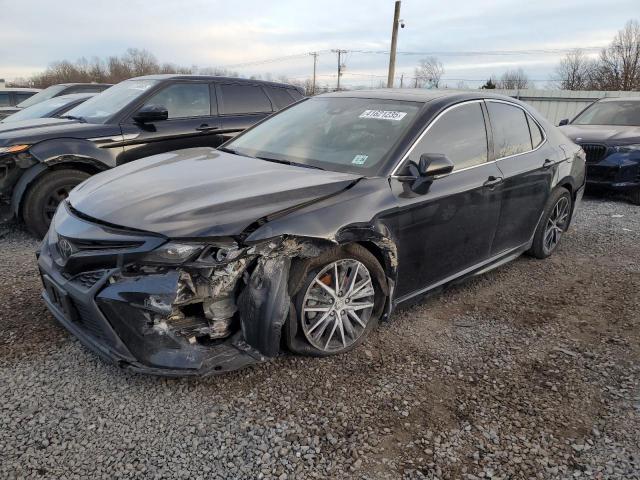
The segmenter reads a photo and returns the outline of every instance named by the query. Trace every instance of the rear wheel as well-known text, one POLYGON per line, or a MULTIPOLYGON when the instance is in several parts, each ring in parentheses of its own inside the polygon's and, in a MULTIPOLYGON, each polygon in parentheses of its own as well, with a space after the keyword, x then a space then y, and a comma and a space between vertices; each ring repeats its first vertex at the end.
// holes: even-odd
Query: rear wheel
POLYGON ((329 255, 316 264, 315 268, 310 269, 295 299, 300 336, 308 346, 305 353, 320 356, 326 356, 346 352, 361 344, 378 323, 385 297, 377 282, 382 269, 376 258, 365 249, 352 247, 347 251, 342 251, 329 255))
POLYGON ((568 228, 571 216, 572 206, 572 199, 568 190, 559 186, 551 195, 547 202, 541 219, 535 233, 533 243, 529 253, 537 258, 544 259, 551 255, 558 245, 563 234, 568 228))
POLYGON ((629 198, 632 203, 636 205, 640 205, 640 188, 636 188, 636 189, 631 191, 629 195, 629 198))
POLYGON ((45 174, 35 181, 28 191, 24 199, 22 213, 23 219, 29 231, 39 238, 43 237, 46 233, 57 208, 60 203, 65 200, 72 189, 90 176, 88 173, 77 170, 65 169, 63 170, 54 170, 45 174))

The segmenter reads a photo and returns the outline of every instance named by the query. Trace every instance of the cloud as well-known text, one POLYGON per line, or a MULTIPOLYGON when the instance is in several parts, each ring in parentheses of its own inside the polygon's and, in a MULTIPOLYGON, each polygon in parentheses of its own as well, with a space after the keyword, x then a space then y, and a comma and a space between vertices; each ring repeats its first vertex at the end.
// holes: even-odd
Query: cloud
MULTIPOLYGON (((128 47, 147 48, 163 61, 185 65, 214 66, 229 65, 335 48, 354 50, 388 50, 394 0, 326 0, 320 3, 303 0, 262 1, 258 0, 192 0, 185 2, 162 0, 111 0, 108 4, 75 0, 60 2, 42 0, 0 1, 3 23, 0 33, 0 78, 27 76, 43 69, 55 60, 122 54, 128 47)), ((399 50, 416 52, 558 48, 607 44, 637 6, 637 0, 539 0, 535 2, 512 0, 450 0, 440 5, 420 0, 404 0, 401 14, 407 25, 399 34, 399 50)), ((526 56, 503 58, 441 56, 449 76, 472 78, 481 73, 497 73, 509 66, 521 66, 547 78, 559 58, 547 55, 542 57, 526 56)), ((347 54, 345 84, 358 82, 358 74, 385 75, 388 59, 387 54, 347 54)), ((241 74, 267 73, 303 77, 310 76, 312 60, 304 55, 299 58, 237 68, 241 74)), ((333 82, 338 59, 327 52, 319 57, 319 74, 333 82)), ((397 72, 410 75, 421 57, 417 55, 398 55, 397 72)))

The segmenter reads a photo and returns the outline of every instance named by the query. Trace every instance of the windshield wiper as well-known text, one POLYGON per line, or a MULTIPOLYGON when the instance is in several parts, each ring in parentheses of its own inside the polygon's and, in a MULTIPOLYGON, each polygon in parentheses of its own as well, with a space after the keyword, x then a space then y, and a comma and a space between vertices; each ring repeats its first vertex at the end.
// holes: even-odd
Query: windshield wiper
POLYGON ((256 158, 271 162, 283 164, 300 167, 313 169, 326 170, 322 168, 317 166, 286 160, 272 158, 261 156, 257 156, 253 158, 256 158))
POLYGON ((61 118, 75 120, 79 121, 81 123, 87 123, 87 121, 84 117, 78 116, 69 115, 65 115, 60 117, 61 118))

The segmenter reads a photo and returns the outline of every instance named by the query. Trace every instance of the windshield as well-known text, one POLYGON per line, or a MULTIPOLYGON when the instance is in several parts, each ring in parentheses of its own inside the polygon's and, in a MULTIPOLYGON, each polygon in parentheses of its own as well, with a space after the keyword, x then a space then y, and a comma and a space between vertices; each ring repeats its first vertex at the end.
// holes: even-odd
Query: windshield
POLYGON ((375 175, 380 169, 388 153, 413 121, 422 103, 377 99, 333 97, 317 97, 302 102, 273 116, 225 145, 226 149, 242 155, 303 164, 329 170, 366 175, 375 175))
POLYGON ((90 123, 105 123, 111 117, 127 105, 133 101, 158 82, 158 80, 127 80, 105 90, 101 93, 67 112, 65 116, 77 117, 90 123))
POLYGON ((63 85, 53 85, 39 92, 25 100, 17 105, 17 107, 22 108, 26 108, 48 99, 52 98, 62 91, 67 86, 63 85))
POLYGON ((23 109, 5 118, 0 123, 4 123, 27 120, 46 117, 56 111, 60 108, 77 100, 74 98, 70 99, 63 96, 61 97, 57 97, 44 101, 23 109))
POLYGON ((577 125, 606 125, 629 126, 640 126, 640 101, 621 101, 597 102, 593 104, 575 118, 571 123, 577 125))

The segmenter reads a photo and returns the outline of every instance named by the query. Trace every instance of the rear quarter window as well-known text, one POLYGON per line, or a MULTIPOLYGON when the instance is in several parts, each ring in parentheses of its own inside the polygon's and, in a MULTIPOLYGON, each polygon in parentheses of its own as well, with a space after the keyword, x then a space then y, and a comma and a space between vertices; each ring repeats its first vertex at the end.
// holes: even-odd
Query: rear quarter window
POLYGON ((283 88, 270 87, 266 89, 275 105, 274 105, 278 110, 284 108, 292 103, 293 103, 297 100, 290 94, 290 90, 283 88))
POLYGON ((10 97, 8 92, 0 92, 0 107, 3 107, 10 106, 10 97))
POLYGON ((219 107, 219 113, 223 115, 259 113, 269 113, 273 111, 271 102, 261 87, 252 85, 226 84, 218 84, 217 88, 219 107))

